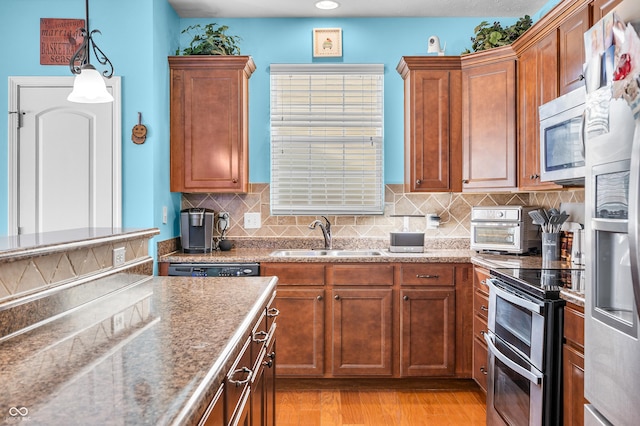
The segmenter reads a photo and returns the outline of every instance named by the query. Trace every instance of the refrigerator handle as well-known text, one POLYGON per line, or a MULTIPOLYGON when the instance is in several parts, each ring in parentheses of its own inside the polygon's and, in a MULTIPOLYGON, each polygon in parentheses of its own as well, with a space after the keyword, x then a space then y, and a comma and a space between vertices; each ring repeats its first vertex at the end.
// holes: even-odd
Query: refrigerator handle
POLYGON ((640 230, 638 221, 640 220, 640 198, 639 194, 640 188, 640 120, 636 120, 636 127, 634 133, 634 138, 632 146, 629 181, 629 202, 628 225, 628 232, 632 281, 634 295, 637 312, 640 312, 640 247, 639 234, 640 230))

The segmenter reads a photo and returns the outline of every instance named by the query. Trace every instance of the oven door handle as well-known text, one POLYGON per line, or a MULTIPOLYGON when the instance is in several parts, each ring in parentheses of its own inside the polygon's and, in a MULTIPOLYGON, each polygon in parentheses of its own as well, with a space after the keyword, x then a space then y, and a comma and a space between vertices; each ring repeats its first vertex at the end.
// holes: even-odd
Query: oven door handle
POLYGON ((509 368, 536 385, 541 385, 543 377, 542 373, 534 373, 524 368, 513 361, 508 357, 498 350, 496 346, 495 346, 491 337, 492 333, 488 332, 484 334, 484 338, 488 346, 490 352, 495 356, 509 368))
POLYGON ((520 227, 522 223, 518 222, 487 222, 475 221, 471 221, 472 226, 481 227, 520 227))
POLYGON ((488 279, 489 286, 491 291, 495 292, 498 296, 514 304, 530 311, 538 314, 542 314, 543 306, 540 305, 518 296, 504 290, 495 285, 493 279, 488 279))

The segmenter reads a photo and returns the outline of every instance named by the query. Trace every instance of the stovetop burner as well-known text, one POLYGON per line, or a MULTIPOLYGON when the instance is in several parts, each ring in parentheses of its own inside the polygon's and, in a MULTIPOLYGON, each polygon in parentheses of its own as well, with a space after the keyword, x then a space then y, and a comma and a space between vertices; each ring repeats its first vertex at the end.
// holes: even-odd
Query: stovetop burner
POLYGON ((581 287, 583 269, 553 269, 519 268, 496 268, 491 270, 491 275, 502 280, 524 292, 539 298, 553 300, 560 298, 560 288, 566 288, 579 291, 581 287))

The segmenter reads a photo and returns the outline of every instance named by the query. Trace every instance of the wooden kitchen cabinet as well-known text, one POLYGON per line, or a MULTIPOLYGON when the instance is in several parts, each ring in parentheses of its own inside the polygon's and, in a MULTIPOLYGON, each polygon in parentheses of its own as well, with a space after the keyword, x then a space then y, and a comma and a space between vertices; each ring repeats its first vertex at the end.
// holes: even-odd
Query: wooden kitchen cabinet
POLYGON ((563 363, 562 367, 563 377, 563 425, 584 425, 584 404, 589 403, 584 397, 584 308, 570 303, 565 306, 564 313, 564 326, 565 342, 563 346, 563 363))
POLYGON ((391 376, 393 372, 392 361, 392 289, 359 289, 338 287, 333 289, 332 296, 331 336, 332 370, 332 376, 391 376))
POLYGON ((487 330, 487 320, 489 301, 489 291, 487 281, 489 277, 489 271, 482 267, 476 265, 474 268, 474 297, 473 310, 474 314, 473 333, 473 378, 483 390, 486 394, 487 390, 488 356, 488 349, 484 337, 487 330))
POLYGON ((268 264, 261 263, 261 276, 278 276, 278 289, 274 306, 279 310, 278 323, 278 360, 275 373, 280 377, 292 376, 315 377, 324 376, 325 302, 325 264, 279 263, 268 264))
POLYGON ((400 376, 405 377, 417 376, 422 377, 451 376, 455 373, 456 328, 455 323, 455 289, 402 289, 400 293, 401 301, 400 325, 401 331, 401 353, 400 376))
POLYGON ((210 403, 202 418, 198 424, 200 426, 225 426, 224 407, 224 392, 225 384, 223 383, 219 388, 210 403))
POLYGON ((585 3, 582 7, 575 11, 565 20, 558 26, 559 54, 559 95, 563 95, 584 85, 583 66, 585 62, 584 37, 584 33, 590 28, 590 14, 588 4, 585 3))
POLYGON ((516 57, 510 45, 468 55, 462 57, 462 145, 463 156, 462 167, 463 191, 513 190, 517 186, 516 130, 516 57))
POLYGON ((520 53, 518 59, 518 138, 519 168, 518 187, 522 190, 540 190, 561 188, 561 186, 548 182, 540 182, 540 130, 538 110, 539 106, 556 98, 559 92, 558 85, 558 46, 557 31, 552 31, 520 53))
POLYGON ((168 58, 170 69, 170 143, 171 147, 170 188, 171 192, 229 192, 236 193, 248 192, 248 81, 256 66, 250 56, 172 56, 168 58))
POLYGON ((595 0, 592 2, 593 14, 593 19, 592 24, 594 24, 601 19, 606 15, 615 7, 620 4, 622 0, 595 0))
POLYGON ((459 57, 409 56, 404 56, 396 68, 404 80, 405 148, 405 192, 435 192, 442 191, 459 192, 461 188, 461 66, 459 57))

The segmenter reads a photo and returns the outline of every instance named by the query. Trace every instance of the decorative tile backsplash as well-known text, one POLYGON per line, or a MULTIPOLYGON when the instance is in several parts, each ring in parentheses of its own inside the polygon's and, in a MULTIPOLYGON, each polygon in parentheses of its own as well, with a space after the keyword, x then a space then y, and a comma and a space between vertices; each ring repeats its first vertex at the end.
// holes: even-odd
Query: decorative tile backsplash
MULTIPOLYGON (((329 216, 332 226, 333 237, 352 238, 388 238, 389 232, 402 231, 406 223, 409 231, 425 232, 426 238, 468 238, 470 230, 470 215, 472 206, 483 205, 538 205, 546 208, 559 207, 561 202, 584 202, 584 192, 582 188, 569 190, 527 193, 405 193, 402 184, 385 185, 385 211, 383 215, 369 216, 329 216), (440 225, 437 229, 426 229, 426 214, 436 214, 441 218, 440 225), (419 215, 423 217, 396 217, 397 215, 419 215)), ((182 194, 182 208, 198 207, 211 209, 216 212, 225 211, 230 213, 231 224, 228 234, 229 238, 240 237, 308 237, 320 232, 307 227, 317 216, 274 216, 270 215, 269 196, 269 184, 263 183, 250 184, 250 192, 246 194, 182 194), (257 229, 244 229, 244 214, 248 212, 259 212, 261 216, 261 227, 257 229)))

